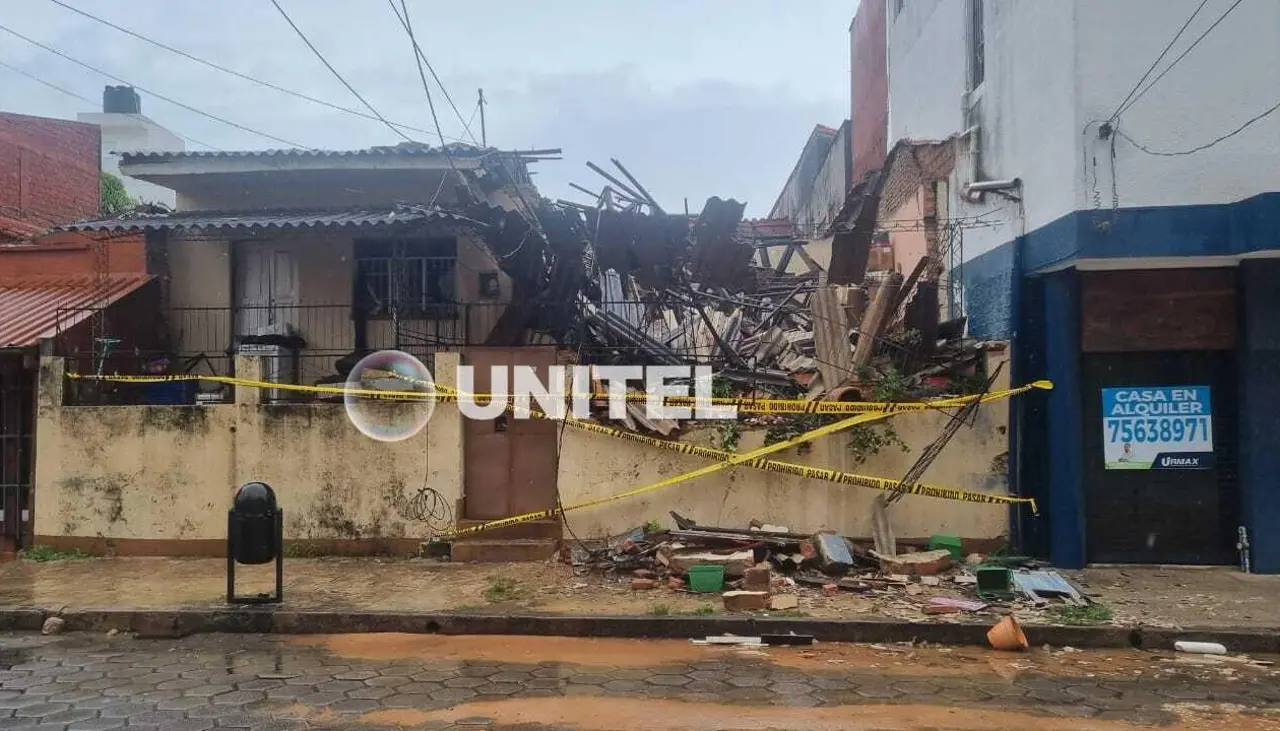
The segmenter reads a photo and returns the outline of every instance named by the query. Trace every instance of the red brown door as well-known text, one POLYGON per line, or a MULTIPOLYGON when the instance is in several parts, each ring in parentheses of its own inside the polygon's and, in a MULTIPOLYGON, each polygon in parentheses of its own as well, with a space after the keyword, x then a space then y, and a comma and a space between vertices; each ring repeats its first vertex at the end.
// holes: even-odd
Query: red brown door
MULTIPOLYGON (((478 420, 464 417, 464 512, 467 519, 487 520, 552 508, 556 502, 556 485, 558 462, 558 422, 515 418, 508 412, 496 419, 478 420)), ((477 393, 492 393, 491 366, 507 368, 507 393, 511 391, 511 367, 517 365, 533 366, 545 384, 550 366, 556 363, 556 348, 527 346, 515 348, 470 348, 464 354, 464 363, 475 367, 475 387, 477 393)))

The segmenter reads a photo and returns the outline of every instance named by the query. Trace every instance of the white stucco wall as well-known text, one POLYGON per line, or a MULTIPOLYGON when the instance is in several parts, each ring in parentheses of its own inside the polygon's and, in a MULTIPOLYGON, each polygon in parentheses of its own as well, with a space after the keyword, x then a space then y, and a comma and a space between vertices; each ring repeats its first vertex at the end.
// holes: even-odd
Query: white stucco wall
MULTIPOLYGON (((1120 207, 1165 206, 1231 202, 1280 188, 1280 112, 1227 141, 1191 156, 1163 157, 1145 154, 1123 139, 1115 140, 1115 189, 1111 173, 1111 142, 1097 139, 1097 121, 1107 119, 1198 5, 1200 0, 1067 0, 1059 2, 984 0, 985 81, 969 98, 974 116, 966 120, 962 101, 968 85, 968 0, 914 0, 889 19, 890 143, 901 138, 946 138, 977 122, 982 178, 1023 180, 1023 221, 1017 205, 994 195, 975 205, 961 198, 962 185, 974 179, 966 155, 958 153, 951 205, 954 217, 987 215, 998 225, 964 231, 964 257, 966 261, 1073 211, 1093 208, 1095 195, 1109 209, 1115 196, 1120 207)), ((1280 95, 1280 2, 1243 2, 1118 122, 1120 130, 1153 149, 1186 150, 1225 134, 1272 105, 1280 95)), ((1210 0, 1157 70, 1178 56, 1231 5, 1233 0, 1210 0)))
POLYGON ((102 171, 113 173, 121 178, 129 195, 143 202, 159 202, 174 208, 176 202, 175 192, 167 188, 124 175, 119 171, 120 152, 177 151, 185 150, 184 140, 141 114, 99 113, 82 113, 77 116, 78 121, 98 125, 101 129, 102 138, 101 151, 102 171))

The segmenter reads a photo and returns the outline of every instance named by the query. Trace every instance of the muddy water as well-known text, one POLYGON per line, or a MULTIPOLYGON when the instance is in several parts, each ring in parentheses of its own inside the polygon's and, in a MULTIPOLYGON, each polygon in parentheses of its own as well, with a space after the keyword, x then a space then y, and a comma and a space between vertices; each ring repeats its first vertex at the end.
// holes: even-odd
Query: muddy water
MULTIPOLYGON (((921 705, 867 705, 814 708, 766 708, 725 704, 615 698, 576 698, 569 704, 560 699, 515 699, 507 701, 465 704, 438 711, 422 711, 411 709, 387 709, 366 714, 359 719, 365 723, 406 728, 420 727, 430 723, 454 723, 464 719, 491 719, 496 725, 537 724, 580 731, 616 731, 620 729, 661 729, 668 731, 761 731, 767 729, 804 729, 808 731, 1018 731, 1033 729, 1040 731, 1131 731, 1152 726, 1094 719, 1049 718, 1010 711, 921 705)), ((1173 726, 1161 726, 1169 731, 1220 729, 1238 731, 1274 731, 1280 728, 1280 720, 1236 715, 1213 717, 1190 714, 1173 726)))
POLYGON ((1051 674, 1058 677, 1115 678, 1155 677, 1163 668, 1175 666, 1173 655, 1129 650, 1075 652, 1035 650, 1027 653, 1004 653, 969 647, 921 647, 902 644, 882 645, 819 643, 809 647, 781 647, 749 650, 725 646, 696 646, 685 640, 647 640, 521 636, 457 636, 385 633, 354 635, 304 636, 287 640, 298 646, 320 647, 342 658, 379 661, 416 660, 466 661, 517 664, 559 663, 571 665, 640 667, 727 660, 752 661, 810 672, 875 671, 882 675, 904 676, 986 677, 1008 681, 1027 673, 1051 674))

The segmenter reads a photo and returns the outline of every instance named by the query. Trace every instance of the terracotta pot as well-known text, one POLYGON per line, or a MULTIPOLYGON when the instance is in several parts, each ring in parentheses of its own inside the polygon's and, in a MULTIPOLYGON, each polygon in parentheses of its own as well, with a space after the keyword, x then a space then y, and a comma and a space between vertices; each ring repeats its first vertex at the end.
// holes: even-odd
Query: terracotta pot
POLYGON ((1012 616, 1006 616, 990 629, 987 634, 988 640, 994 649, 1001 651, 1024 651, 1028 649, 1029 643, 1022 629, 1012 616))

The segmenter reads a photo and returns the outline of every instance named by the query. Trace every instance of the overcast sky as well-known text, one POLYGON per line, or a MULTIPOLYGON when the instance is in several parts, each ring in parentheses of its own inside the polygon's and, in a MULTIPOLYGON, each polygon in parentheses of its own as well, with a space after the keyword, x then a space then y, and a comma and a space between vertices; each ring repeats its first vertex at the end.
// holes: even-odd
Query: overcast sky
MULTIPOLYGON (((563 147, 565 160, 536 164, 536 180, 545 196, 584 200, 567 182, 598 188, 602 180, 583 165, 589 159, 608 168, 608 157, 618 157, 668 209, 679 210, 686 196, 696 211, 711 194, 748 201, 748 215, 766 215, 814 124, 837 125, 849 115, 849 26, 856 0, 643 0, 628 3, 579 0, 408 0, 414 27, 430 61, 466 119, 476 110, 476 89, 485 88, 489 144, 504 148, 563 147)), ((186 60, 43 0, 0 0, 1 24, 138 85, 245 126, 310 147, 346 149, 402 141, 383 125, 293 98, 186 60)), ((245 73, 349 108, 361 105, 315 58, 267 0, 63 0, 121 26, 245 73)), ((385 0, 280 0, 281 4, 339 72, 387 118, 431 130, 432 125, 408 39, 385 0)), ((115 83, 0 30, 0 60, 94 101, 71 98, 0 66, 0 111, 74 119, 77 112, 96 111, 104 83, 115 83)), ((222 124, 143 93, 143 113, 176 133, 228 150, 282 147, 280 143, 222 124)), ((444 135, 466 138, 462 122, 436 95, 444 135)))

